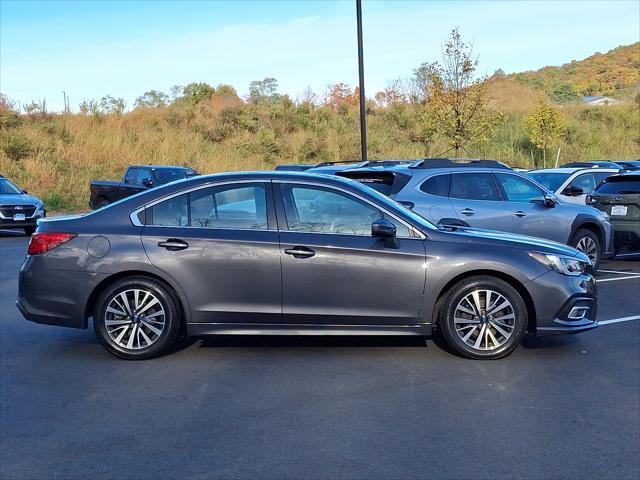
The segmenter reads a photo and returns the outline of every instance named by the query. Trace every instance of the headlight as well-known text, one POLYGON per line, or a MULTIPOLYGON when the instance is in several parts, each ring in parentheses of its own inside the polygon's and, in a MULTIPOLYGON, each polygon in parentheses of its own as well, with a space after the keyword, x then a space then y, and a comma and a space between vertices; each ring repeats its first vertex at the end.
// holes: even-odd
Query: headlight
POLYGON ((559 273, 567 275, 576 276, 583 274, 589 266, 589 263, 575 257, 534 252, 529 252, 529 256, 530 256, 544 265, 554 270, 559 273))

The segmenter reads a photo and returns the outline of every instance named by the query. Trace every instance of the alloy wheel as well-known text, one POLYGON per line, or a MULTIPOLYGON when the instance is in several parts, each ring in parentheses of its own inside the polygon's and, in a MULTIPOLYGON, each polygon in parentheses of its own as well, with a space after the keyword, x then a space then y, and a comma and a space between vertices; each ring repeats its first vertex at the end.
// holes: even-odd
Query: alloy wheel
POLYGON ((476 350, 489 351, 497 349, 506 343, 514 332, 515 326, 515 311, 510 301, 503 295, 493 290, 485 289, 475 289, 462 298, 455 308, 454 323, 456 333, 463 342, 476 350))
POLYGON ((585 236, 580 239, 577 243, 575 248, 585 254, 590 260, 593 266, 596 262, 598 257, 598 247, 595 241, 591 237, 585 236))
POLYGON ((157 341, 164 331, 166 320, 166 314, 163 306, 159 299, 152 291, 144 289, 127 289, 114 295, 109 302, 105 312, 104 322, 107 333, 113 342, 119 346, 127 349, 138 350, 148 347, 157 341))

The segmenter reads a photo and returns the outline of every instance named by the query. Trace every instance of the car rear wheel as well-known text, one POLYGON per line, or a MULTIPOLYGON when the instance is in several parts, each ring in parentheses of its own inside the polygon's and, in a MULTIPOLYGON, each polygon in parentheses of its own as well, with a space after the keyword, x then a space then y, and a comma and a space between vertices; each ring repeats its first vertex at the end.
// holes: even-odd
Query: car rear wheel
POLYGON ((528 320, 526 305, 517 290, 501 279, 489 276, 475 276, 464 280, 453 286, 446 295, 439 320, 439 327, 447 343, 456 353, 469 358, 480 359, 495 359, 507 356, 519 345, 524 337, 528 320))
POLYGON ((590 259, 594 269, 597 269, 599 263, 601 251, 600 241, 597 235, 590 230, 583 228, 577 231, 572 238, 570 245, 585 254, 590 259))
POLYGON ((24 231, 27 236, 32 236, 35 231, 36 228, 34 227, 26 227, 25 226, 24 231))
POLYGON ((160 355, 174 343, 179 335, 181 320, 177 300, 172 292, 157 281, 142 277, 133 277, 119 280, 106 288, 97 301, 94 316, 94 329, 98 338, 107 350, 119 357, 127 359, 147 359, 160 355))

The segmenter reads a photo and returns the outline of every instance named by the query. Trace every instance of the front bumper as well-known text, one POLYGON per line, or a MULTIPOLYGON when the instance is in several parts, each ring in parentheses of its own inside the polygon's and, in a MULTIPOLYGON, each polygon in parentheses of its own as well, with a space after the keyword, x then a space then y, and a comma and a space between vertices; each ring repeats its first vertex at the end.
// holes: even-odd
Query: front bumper
POLYGON ((597 328, 598 324, 596 320, 597 310, 597 294, 595 278, 590 275, 570 276, 551 271, 528 283, 528 285, 536 315, 535 335, 542 336, 554 334, 577 333, 597 328))
POLYGON ((0 217, 0 228, 5 229, 17 229, 29 227, 37 227, 37 221, 43 217, 39 216, 35 216, 31 218, 27 218, 23 221, 16 221, 12 219, 6 219, 0 217))

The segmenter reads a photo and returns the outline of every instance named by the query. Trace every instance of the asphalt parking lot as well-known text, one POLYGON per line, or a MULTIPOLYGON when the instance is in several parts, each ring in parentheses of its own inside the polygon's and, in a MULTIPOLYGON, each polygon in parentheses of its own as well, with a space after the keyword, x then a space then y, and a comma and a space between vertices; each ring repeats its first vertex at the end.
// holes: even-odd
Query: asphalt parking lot
POLYGON ((491 362, 470 361, 453 356, 429 340, 400 337, 365 338, 220 337, 189 342, 164 357, 152 361, 128 362, 111 357, 98 343, 92 332, 37 325, 23 319, 14 306, 19 268, 26 252, 27 237, 0 231, 0 477, 4 479, 77 478, 361 478, 365 479, 446 478, 586 478, 637 479, 640 471, 640 255, 629 255, 603 263, 598 275, 600 328, 580 335, 530 339, 509 358, 491 362))

